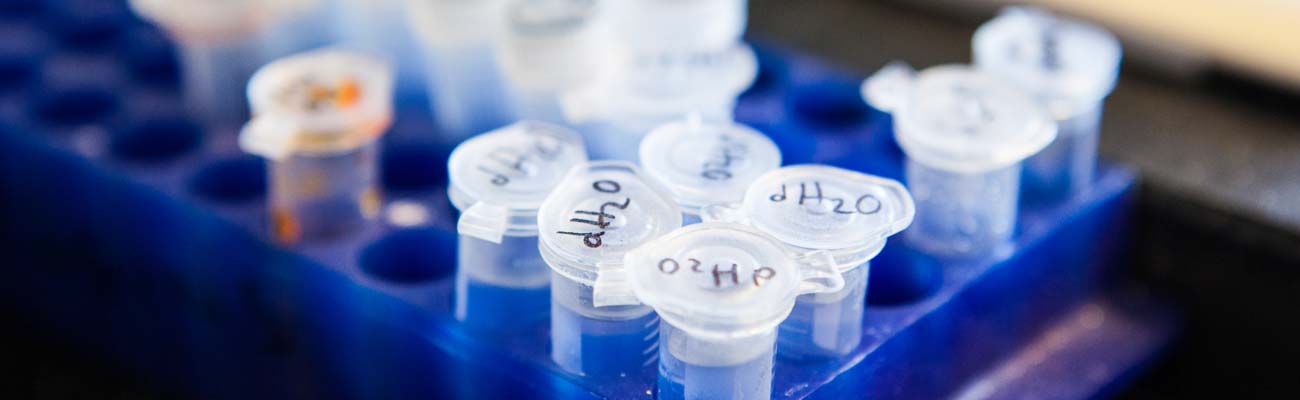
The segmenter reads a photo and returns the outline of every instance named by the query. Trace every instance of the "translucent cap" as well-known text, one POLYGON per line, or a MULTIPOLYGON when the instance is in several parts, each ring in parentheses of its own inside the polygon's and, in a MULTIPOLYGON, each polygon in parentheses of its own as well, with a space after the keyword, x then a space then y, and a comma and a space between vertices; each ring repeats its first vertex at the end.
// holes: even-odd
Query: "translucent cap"
POLYGON ((249 81, 247 93, 253 116, 240 132, 239 145, 247 152, 278 160, 292 154, 327 154, 351 150, 372 142, 385 132, 392 120, 393 72, 387 63, 376 57, 363 53, 333 49, 324 49, 299 54, 278 60, 259 69, 249 81))
POLYGON ((532 121, 523 121, 476 136, 458 145, 448 159, 449 197, 461 214, 458 224, 458 233, 497 243, 501 242, 503 235, 528 236, 537 234, 537 212, 543 201, 560 182, 571 168, 587 161, 584 144, 578 134, 561 126, 532 121))
POLYGON ((544 201, 538 213, 539 241, 542 256, 553 270, 580 283, 591 285, 607 270, 621 268, 626 252, 681 226, 682 220, 680 209, 665 191, 645 176, 631 163, 623 161, 595 161, 574 167, 544 201))
POLYGON ((914 202, 909 192, 897 181, 833 167, 818 165, 796 165, 769 172, 754 182, 745 193, 743 203, 738 206, 713 206, 705 209, 703 220, 722 220, 747 223, 787 244, 801 249, 826 250, 834 256, 838 265, 845 270, 855 268, 874 257, 883 247, 888 237, 902 231, 910 225, 915 213, 914 202))
POLYGON ((183 40, 192 41, 221 41, 246 36, 280 18, 286 15, 303 10, 316 4, 318 0, 130 0, 130 5, 137 13, 157 23, 183 40))
POLYGON ((973 39, 973 54, 976 66, 1005 77, 1022 86, 1047 102, 1052 113, 1061 119, 1089 110, 1112 91, 1117 79, 1122 52, 1120 43, 1114 35, 1094 25, 1070 19, 1059 18, 1041 9, 1025 7, 1008 7, 997 17, 982 25, 976 32, 973 39))
POLYGON ((683 49, 722 48, 739 41, 745 29, 747 20, 747 0, 615 0, 609 2, 613 12, 613 26, 622 43, 641 49, 683 49))
POLYGON ((507 0, 407 0, 410 23, 417 36, 427 44, 442 47, 456 47, 480 45, 489 43, 497 37, 504 21, 504 8, 507 0))
POLYGON ((625 121, 634 121, 638 119, 658 121, 679 118, 693 112, 718 119, 730 119, 736 98, 752 85, 758 74, 757 56, 749 45, 737 44, 718 52, 688 56, 672 57, 620 65, 576 90, 565 93, 561 100, 564 113, 570 121, 580 122, 604 118, 615 118, 625 121))
POLYGON ((672 122, 654 129, 642 141, 640 147, 640 162, 646 173, 668 188, 678 203, 687 213, 698 214, 700 208, 712 204, 739 202, 746 188, 761 175, 780 166, 781 153, 774 143, 763 134, 745 125, 734 123, 705 123, 696 117, 684 121, 672 122))
POLYGON ((1014 84, 965 65, 943 65, 929 68, 917 74, 904 64, 894 63, 867 79, 863 86, 863 95, 871 105, 881 110, 892 113, 897 141, 909 158, 924 165, 955 172, 968 173, 982 172, 1015 164, 1040 151, 1056 137, 1056 124, 1040 104, 1014 84))
POLYGON ((515 83, 525 87, 541 89, 568 88, 596 74, 602 61, 607 59, 602 53, 605 36, 601 30, 598 18, 600 9, 596 0, 514 0, 507 7, 506 32, 501 49, 501 59, 503 70, 515 83))
POLYGON ((744 225, 720 222, 706 222, 679 229, 627 253, 623 270, 601 275, 594 288, 594 302, 597 306, 633 304, 639 301, 655 309, 664 320, 697 336, 720 338, 746 336, 772 329, 789 315, 798 295, 839 290, 845 285, 832 257, 826 252, 795 253, 776 239, 744 225))

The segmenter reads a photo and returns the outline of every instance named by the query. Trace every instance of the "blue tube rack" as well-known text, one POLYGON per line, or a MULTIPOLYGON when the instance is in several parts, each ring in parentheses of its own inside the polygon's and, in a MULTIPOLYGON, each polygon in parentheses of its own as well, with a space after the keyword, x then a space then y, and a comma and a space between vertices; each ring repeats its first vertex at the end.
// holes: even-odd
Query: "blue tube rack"
MULTIPOLYGON (((233 125, 204 125, 180 107, 175 51, 159 30, 132 17, 119 0, 12 1, 0 1, 0 248, 6 256, 0 301, 71 347, 106 359, 165 389, 193 397, 434 398, 652 398, 657 372, 652 365, 639 375, 597 381, 558 371, 548 358, 547 323, 515 336, 484 338, 467 333, 451 317, 455 249, 454 212, 445 199, 447 145, 435 142, 423 98, 399 98, 397 123, 383 145, 382 176, 387 199, 426 209, 432 222, 418 227, 377 226, 344 239, 287 252, 265 241, 265 169, 262 160, 238 153, 233 125)), ((1090 192, 1056 205, 1025 197, 1012 252, 959 263, 933 259, 895 240, 872 265, 863 342, 849 357, 822 362, 777 361, 773 394, 779 398, 934 398, 939 396, 1097 398, 1117 390, 1159 352, 1176 332, 1177 315, 1160 301, 1123 285, 1121 277, 1137 180, 1131 170, 1104 163, 1090 192)), ((900 179, 902 155, 893 142, 889 118, 861 103, 857 89, 860 78, 795 52, 760 44, 761 76, 737 107, 737 118, 774 137, 789 163, 819 162, 900 179)))

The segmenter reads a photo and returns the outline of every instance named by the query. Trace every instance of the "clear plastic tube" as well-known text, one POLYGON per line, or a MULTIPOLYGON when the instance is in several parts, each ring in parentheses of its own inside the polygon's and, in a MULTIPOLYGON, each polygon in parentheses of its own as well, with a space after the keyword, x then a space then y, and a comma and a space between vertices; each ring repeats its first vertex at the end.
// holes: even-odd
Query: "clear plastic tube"
POLYGON ((1054 201, 1072 197, 1090 186, 1095 168, 1098 136, 1103 103, 1116 84, 1122 52, 1118 39, 1104 29, 1085 22, 1056 16, 1044 10, 1028 7, 1008 7, 997 17, 981 26, 977 31, 972 42, 975 64, 981 69, 1000 76, 1030 92, 1051 114, 1061 127, 1057 139, 1042 152, 1025 161, 1024 175, 1025 192, 1054 201))
POLYGON ((604 53, 607 36, 601 18, 604 4, 596 0, 517 0, 509 3, 506 10, 506 30, 499 53, 503 71, 507 79, 511 104, 520 118, 538 120, 562 124, 566 123, 560 103, 560 94, 574 89, 594 78, 608 61, 609 55, 604 53))
POLYGON ((772 399, 772 384, 777 335, 777 330, 771 329, 747 336, 722 339, 695 336, 669 323, 662 323, 659 330, 663 345, 659 349, 660 364, 657 398, 661 400, 676 399, 754 399, 772 399))
POLYGON ((908 66, 895 64, 888 67, 867 80, 863 88, 864 95, 876 108, 893 113, 896 138, 907 156, 905 176, 918 208, 914 226, 905 237, 914 245, 936 255, 964 257, 978 256, 997 251, 1009 242, 1015 231, 1022 161, 1039 152, 1056 138, 1056 125, 1047 111, 1026 92, 1011 83, 996 76, 965 66, 950 65, 933 67, 915 75, 908 66))
POLYGON ((333 50, 320 50, 281 59, 259 70, 250 80, 248 92, 254 115, 240 133, 239 144, 246 151, 270 159, 269 182, 270 229, 273 239, 286 244, 331 239, 357 230, 377 216, 381 202, 377 182, 377 139, 385 133, 392 118, 392 73, 386 64, 365 54, 333 50))
POLYGON ((768 172, 750 184, 739 204, 707 206, 703 211, 705 221, 728 221, 747 224, 778 239, 785 245, 799 252, 824 251, 833 256, 845 285, 839 290, 799 296, 789 317, 780 325, 779 356, 791 359, 822 359, 844 356, 856 348, 860 341, 870 261, 884 248, 887 238, 907 228, 912 222, 916 208, 910 193, 897 181, 822 165, 795 165, 768 172))
POLYGON ((798 295, 840 291, 844 285, 834 259, 828 252, 818 251, 799 253, 770 236, 741 224, 718 222, 706 222, 679 229, 627 253, 623 267, 608 270, 596 281, 594 303, 603 306, 625 306, 639 301, 655 309, 662 320, 660 327, 658 397, 662 399, 766 399, 771 397, 777 327, 790 313, 798 295))
POLYGON ((419 39, 423 50, 432 111, 439 130, 438 138, 445 143, 457 143, 470 136, 503 126, 515 120, 515 114, 511 107, 496 50, 505 16, 505 0, 461 1, 453 0, 409 1, 410 22, 419 39))
POLYGON ((456 276, 456 317, 464 326, 477 333, 491 335, 518 333, 533 328, 549 314, 550 270, 539 252, 537 213, 542 202, 571 168, 587 160, 583 144, 576 133, 559 126, 533 121, 525 121, 474 137, 458 146, 449 158, 448 165, 451 186, 448 193, 453 204, 462 213, 458 222, 459 242, 456 276))
POLYGON ((542 255, 553 271, 551 336, 552 358, 560 368, 573 374, 591 377, 612 377, 632 375, 651 366, 655 357, 657 319, 651 309, 636 303, 608 305, 597 302, 596 283, 606 271, 619 269, 625 252, 681 226, 680 211, 663 190, 647 180, 634 165, 624 162, 593 162, 575 168, 545 202, 538 214, 542 255))

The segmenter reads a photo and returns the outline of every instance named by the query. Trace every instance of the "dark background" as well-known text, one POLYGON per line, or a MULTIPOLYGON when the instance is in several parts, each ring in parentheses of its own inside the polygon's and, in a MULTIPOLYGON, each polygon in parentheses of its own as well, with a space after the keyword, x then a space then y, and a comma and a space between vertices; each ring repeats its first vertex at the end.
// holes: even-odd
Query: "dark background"
MULTIPOLYGON (((1271 85, 1211 68, 1207 73, 1190 75, 1169 69, 1153 57, 1128 48, 1119 86, 1107 102, 1101 148, 1103 158, 1139 168, 1142 178, 1137 240, 1130 278, 1178 303, 1185 314, 1184 333, 1166 355, 1122 394, 1122 398, 1272 398, 1300 392, 1300 371, 1293 362, 1300 360, 1300 323, 1293 305, 1300 304, 1300 153, 1300 96, 1271 85)), ((970 62, 969 39, 976 26, 991 15, 940 12, 916 5, 846 0, 751 0, 750 30, 752 37, 814 54, 865 76, 893 60, 904 60, 919 68, 938 64, 970 62)), ((99 359, 88 359, 49 340, 12 310, 0 309, 0 344, 1 398, 170 398, 99 359)))

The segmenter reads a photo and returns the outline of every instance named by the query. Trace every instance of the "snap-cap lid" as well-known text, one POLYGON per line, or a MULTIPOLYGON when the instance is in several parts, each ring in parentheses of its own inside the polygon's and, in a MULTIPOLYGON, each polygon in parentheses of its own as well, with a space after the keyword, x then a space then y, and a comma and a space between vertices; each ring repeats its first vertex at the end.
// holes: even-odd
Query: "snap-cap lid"
POLYGON ((561 105, 567 119, 578 122, 612 118, 638 126, 637 119, 658 121, 683 117, 689 113, 698 112, 708 117, 723 117, 730 119, 736 98, 753 84, 758 74, 757 56, 752 47, 744 44, 736 44, 722 50, 694 56, 677 55, 618 63, 616 68, 608 68, 589 82, 575 90, 567 92, 561 97, 561 105))
POLYGON ((209 42, 218 42, 245 37, 285 16, 316 5, 317 0, 130 0, 129 4, 136 12, 158 24, 184 41, 209 42))
POLYGON ((962 173, 983 172, 1017 163, 1041 150, 1056 137, 1056 124, 1041 105, 1028 94, 1014 84, 966 65, 944 65, 928 68, 914 75, 899 70, 910 68, 902 64, 891 64, 864 83, 864 92, 875 107, 892 113, 897 141, 908 157, 926 166, 962 173))
POLYGON ((781 152, 770 139, 758 131, 739 123, 707 123, 698 118, 690 118, 684 121, 671 122, 654 129, 642 141, 640 147, 640 162, 646 173, 668 188, 678 203, 687 213, 698 214, 701 207, 713 204, 739 202, 750 183, 765 173, 779 167, 781 163, 781 152))
POLYGON ((471 138, 455 147, 448 160, 449 186, 448 193, 453 205, 461 212, 458 228, 459 233, 498 243, 504 235, 528 236, 537 234, 537 212, 543 201, 573 167, 587 161, 587 155, 581 138, 576 132, 560 126, 536 121, 521 121, 471 138))
POLYGON ((826 252, 795 253, 774 238, 745 225, 721 222, 706 222, 676 230, 626 253, 624 266, 616 273, 604 273, 596 282, 593 301, 597 306, 634 304, 637 300, 655 309, 664 320, 694 335, 725 338, 750 335, 773 328, 789 315, 798 295, 839 290, 845 285, 832 257, 826 252))
POLYGON ((1029 7, 1008 7, 997 17, 983 24, 975 33, 973 39, 973 56, 976 65, 1022 86, 1047 103, 1050 110, 1057 119, 1064 119, 1090 109, 1112 92, 1117 80, 1122 53, 1120 42, 1115 36, 1100 27, 1080 21, 1055 16, 1045 10, 1029 7))
POLYGON ((637 48, 662 49, 690 49, 723 47, 739 41, 746 27, 747 17, 747 0, 619 0, 609 2, 612 9, 615 32, 625 44, 637 48))
POLYGON ((245 151, 275 160, 281 159, 292 153, 307 154, 327 154, 351 150, 374 141, 386 131, 392 119, 393 71, 382 59, 362 52, 334 49, 322 49, 299 54, 278 60, 259 69, 250 79, 247 90, 253 117, 241 130, 239 144, 245 151))
POLYGON ((718 206, 705 208, 704 220, 725 220, 747 223, 789 245, 803 249, 828 251, 834 256, 838 265, 845 270, 855 268, 874 257, 883 247, 888 237, 902 231, 911 224, 915 211, 913 199, 905 187, 897 181, 824 165, 795 165, 772 171, 757 179, 746 191, 743 203, 737 208, 718 206))
POLYGON ((562 275, 581 283, 593 285, 599 275, 608 269, 621 267, 624 253, 681 226, 682 220, 680 209, 665 190, 649 179, 634 164, 624 161, 594 161, 574 167, 544 201, 538 213, 539 238, 541 254, 551 268, 562 275))

